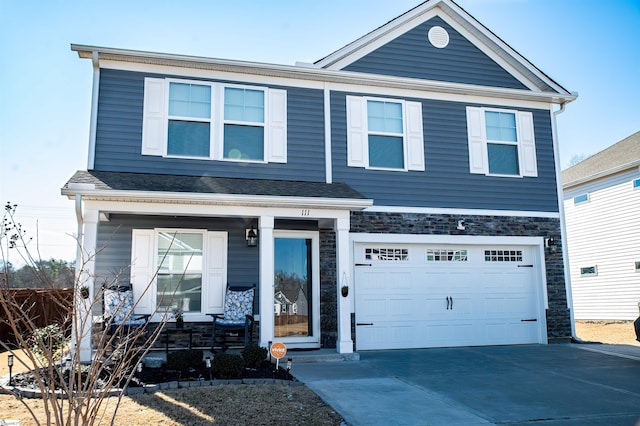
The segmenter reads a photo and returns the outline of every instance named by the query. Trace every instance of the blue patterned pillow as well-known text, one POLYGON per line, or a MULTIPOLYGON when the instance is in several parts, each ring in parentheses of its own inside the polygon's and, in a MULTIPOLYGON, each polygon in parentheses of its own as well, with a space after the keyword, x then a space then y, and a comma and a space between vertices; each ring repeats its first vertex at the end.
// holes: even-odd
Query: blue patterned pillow
POLYGON ((134 305, 133 292, 132 290, 125 291, 121 291, 109 289, 105 289, 104 292, 105 310, 104 315, 114 323, 118 324, 123 322, 125 318, 129 317, 134 305))
POLYGON ((225 296, 224 315, 224 319, 222 322, 226 324, 238 323, 243 324, 245 321, 245 315, 253 315, 253 309, 254 289, 250 289, 245 291, 227 291, 225 296))

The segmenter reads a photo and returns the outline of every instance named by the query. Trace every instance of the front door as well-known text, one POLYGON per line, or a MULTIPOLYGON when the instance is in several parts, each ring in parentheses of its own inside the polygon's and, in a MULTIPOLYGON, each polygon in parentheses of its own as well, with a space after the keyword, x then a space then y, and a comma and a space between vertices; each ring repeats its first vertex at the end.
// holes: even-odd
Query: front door
POLYGON ((319 347, 319 272, 318 268, 319 258, 318 232, 298 231, 274 231, 274 341, 284 342, 289 347, 306 348, 319 347))

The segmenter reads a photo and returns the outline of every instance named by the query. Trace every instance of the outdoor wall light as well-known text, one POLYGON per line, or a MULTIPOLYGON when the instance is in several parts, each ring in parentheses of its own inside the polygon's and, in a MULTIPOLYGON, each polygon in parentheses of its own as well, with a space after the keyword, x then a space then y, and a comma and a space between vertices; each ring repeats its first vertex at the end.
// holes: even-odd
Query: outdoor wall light
POLYGON ((14 362, 14 356, 13 354, 9 354, 7 359, 9 370, 9 386, 12 386, 12 369, 14 362))
POLYGON ((549 249, 550 252, 555 252, 556 250, 556 243, 554 239, 555 238, 545 238, 544 242, 545 248, 549 249))
POLYGON ((457 225, 456 229, 462 231, 466 230, 466 226, 465 221, 464 219, 461 219, 457 221, 457 225))
POLYGON ((250 229, 246 229, 246 236, 247 246, 250 247, 256 247, 258 242, 258 235, 253 225, 250 229))

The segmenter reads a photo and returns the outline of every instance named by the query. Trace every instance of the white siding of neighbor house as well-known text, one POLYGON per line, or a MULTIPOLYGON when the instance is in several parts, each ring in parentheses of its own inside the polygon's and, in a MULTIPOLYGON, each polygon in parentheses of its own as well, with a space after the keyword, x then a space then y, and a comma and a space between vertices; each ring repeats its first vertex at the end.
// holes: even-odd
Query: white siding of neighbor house
POLYGON ((631 320, 638 317, 638 302, 640 302, 640 272, 635 272, 635 262, 640 261, 640 188, 633 188, 633 180, 640 178, 640 170, 636 169, 565 190, 564 199, 567 229, 567 237, 575 319, 584 320, 631 320), (597 276, 580 276, 580 267, 597 266, 597 276), (574 196, 589 193, 589 201, 576 205, 573 200, 574 196))

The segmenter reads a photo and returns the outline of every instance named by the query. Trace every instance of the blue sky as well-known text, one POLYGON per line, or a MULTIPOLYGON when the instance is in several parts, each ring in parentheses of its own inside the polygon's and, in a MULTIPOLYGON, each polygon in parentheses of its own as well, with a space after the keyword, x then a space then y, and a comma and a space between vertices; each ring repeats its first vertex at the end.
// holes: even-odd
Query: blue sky
MULTIPOLYGON (((232 0, 183 0, 179 2, 162 0, 60 1, 0 0, 0 202, 18 203, 18 219, 32 236, 38 235, 41 256, 72 260, 75 256, 75 242, 70 235, 76 232, 73 202, 60 195, 60 188, 76 170, 86 169, 92 73, 90 60, 81 60, 70 49, 70 43, 291 65, 297 61, 314 62, 419 4, 420 0, 232 0)), ((458 4, 544 72, 569 90, 578 92, 579 96, 558 119, 561 161, 564 168, 574 155, 594 154, 640 129, 640 47, 640 0, 457 0, 458 4)))

